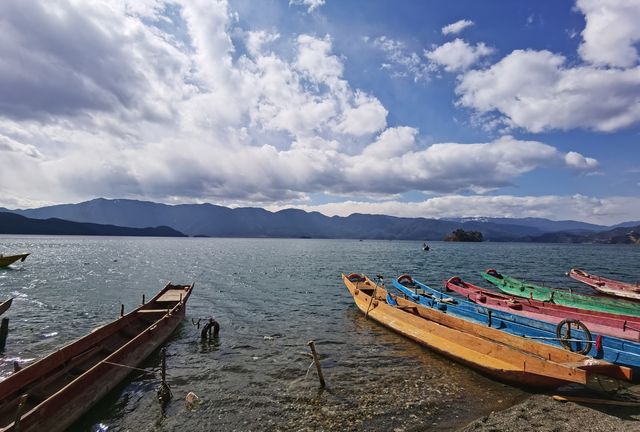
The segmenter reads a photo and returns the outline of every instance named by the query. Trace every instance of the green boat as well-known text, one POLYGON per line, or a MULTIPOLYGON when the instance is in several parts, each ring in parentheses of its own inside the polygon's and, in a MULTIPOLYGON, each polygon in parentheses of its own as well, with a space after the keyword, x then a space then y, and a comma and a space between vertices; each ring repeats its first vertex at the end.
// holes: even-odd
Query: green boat
POLYGON ((599 296, 586 295, 564 290, 551 288, 530 284, 499 273, 492 268, 481 274, 483 278, 497 287, 502 291, 508 294, 520 297, 529 298, 541 301, 546 301, 560 305, 588 310, 604 312, 623 315, 640 316, 640 303, 630 301, 599 296))

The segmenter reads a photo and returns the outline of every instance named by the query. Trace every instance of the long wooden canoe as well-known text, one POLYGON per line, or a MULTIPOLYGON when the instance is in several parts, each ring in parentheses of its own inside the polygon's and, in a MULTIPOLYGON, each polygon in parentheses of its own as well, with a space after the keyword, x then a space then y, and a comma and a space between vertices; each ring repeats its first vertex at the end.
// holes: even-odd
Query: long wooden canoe
POLYGON ((343 281, 353 298, 357 306, 365 315, 390 328, 442 354, 500 380, 520 385, 539 388, 554 388, 566 383, 577 383, 586 384, 592 374, 596 372, 623 379, 630 379, 632 372, 629 368, 618 366, 565 350, 545 345, 489 327, 442 313, 390 294, 382 286, 377 286, 367 278, 352 274, 348 276, 342 275, 343 281))
POLYGON ((393 281, 393 286, 409 299, 429 307, 466 320, 470 320, 505 332, 576 352, 619 365, 636 368, 640 368, 640 343, 594 333, 582 323, 570 322, 559 323, 555 324, 505 311, 478 305, 463 297, 455 295, 451 297, 418 281, 406 274, 393 281))
POLYGON ((503 311, 541 320, 556 324, 565 319, 573 319, 578 320, 586 324, 588 328, 596 333, 634 341, 640 341, 640 317, 620 315, 574 308, 537 300, 521 298, 482 288, 457 277, 453 277, 443 283, 446 289, 457 293, 474 303, 503 311))
POLYGON ((617 297, 626 298, 636 300, 640 300, 640 281, 634 284, 622 282, 587 273, 588 272, 578 269, 572 268, 568 274, 572 278, 588 285, 601 293, 617 297))
POLYGON ((19 423, 19 432, 63 431, 125 378, 131 371, 130 367, 136 367, 165 341, 184 318, 187 301, 194 285, 175 285, 169 284, 152 299, 132 312, 108 324, 94 330, 90 334, 63 347, 44 358, 15 373, 0 383, 0 431, 14 431, 21 396, 26 395, 26 402, 22 408, 19 423))
POLYGON ((581 309, 598 311, 623 315, 640 316, 640 303, 620 299, 616 299, 603 296, 593 296, 531 284, 499 273, 495 269, 490 269, 482 273, 483 278, 497 287, 503 292, 520 297, 531 298, 537 300, 550 302, 562 305, 581 309))
POLYGON ((31 254, 29 253, 25 253, 23 254, 19 254, 15 255, 7 256, 0 255, 0 267, 6 267, 15 262, 19 260, 23 261, 31 254))
POLYGON ((13 298, 9 298, 9 299, 1 303, 0 304, 0 315, 1 315, 9 309, 12 304, 13 298))

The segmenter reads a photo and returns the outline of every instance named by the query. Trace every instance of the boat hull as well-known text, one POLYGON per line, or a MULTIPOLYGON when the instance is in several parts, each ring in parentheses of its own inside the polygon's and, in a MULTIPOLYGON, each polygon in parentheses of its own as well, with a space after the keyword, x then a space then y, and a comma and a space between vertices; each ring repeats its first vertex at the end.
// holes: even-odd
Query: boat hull
POLYGON ((444 282, 444 286, 449 290, 455 292, 476 304, 500 310, 507 313, 511 313, 556 324, 565 319, 575 319, 584 323, 594 332, 618 338, 640 342, 640 317, 627 316, 594 311, 588 311, 536 300, 520 298, 485 289, 456 278, 452 278, 444 282))
POLYGON ((631 370, 595 360, 588 367, 589 358, 575 353, 543 345, 481 325, 432 310, 396 296, 397 307, 389 305, 386 300, 387 291, 380 287, 373 289, 374 284, 367 280, 363 282, 353 282, 343 275, 344 284, 350 292, 358 308, 367 316, 387 327, 463 364, 467 365, 499 380, 518 385, 540 388, 553 388, 569 382, 585 384, 588 380, 590 368, 604 371, 619 378, 628 377, 631 370))
POLYGON ((519 297, 528 298, 586 310, 590 310, 616 314, 640 317, 640 303, 619 299, 615 299, 603 296, 591 296, 563 290, 544 287, 527 283, 505 275, 501 275, 494 271, 490 273, 486 272, 482 273, 482 277, 505 293, 519 297))
POLYGON ((24 261, 30 254, 28 253, 24 253, 26 254, 21 254, 9 256, 0 256, 0 268, 2 267, 6 267, 12 264, 17 261, 24 261))
POLYGON ((4 314, 10 307, 12 304, 13 298, 11 298, 5 301, 0 304, 0 315, 4 314))
POLYGON ((640 283, 632 284, 617 281, 590 274, 580 269, 571 269, 569 273, 570 277, 576 280, 584 283, 590 286, 597 291, 604 294, 616 297, 634 300, 640 300, 640 283))
POLYGON ((158 302, 168 292, 167 287, 177 287, 169 285, 148 303, 119 319, 98 329, 11 376, 0 384, 0 424, 3 431, 15 431, 15 424, 12 415, 17 406, 16 399, 23 394, 29 394, 27 407, 20 418, 19 432, 54 431, 63 431, 126 378, 129 373, 157 349, 172 333, 184 318, 186 305, 192 286, 176 286, 186 288, 179 301, 172 304, 158 302), (144 328, 127 339, 125 335, 134 327, 147 324, 144 328), (63 376, 80 374, 68 383, 63 380, 63 376), (99 360, 92 361, 93 355, 100 356, 99 360), (106 348, 113 352, 101 355, 106 348), (158 305, 167 306, 166 309, 157 309, 158 305), (49 387, 54 388, 47 393, 49 387))
MULTIPOLYGON (((472 320, 476 322, 514 335, 521 336, 560 348, 564 348, 557 334, 557 325, 548 322, 523 316, 516 311, 507 312, 484 305, 479 305, 463 297, 448 297, 441 291, 436 290, 411 278, 411 283, 406 286, 396 279, 393 286, 412 300, 424 305, 464 319, 472 320)), ((592 334, 588 337, 584 332, 577 330, 572 330, 572 339, 586 341, 589 337, 592 343, 578 342, 570 344, 576 351, 580 351, 597 359, 603 359, 609 362, 636 368, 640 367, 640 343, 606 336, 592 334), (599 343, 594 342, 599 339, 599 343)))

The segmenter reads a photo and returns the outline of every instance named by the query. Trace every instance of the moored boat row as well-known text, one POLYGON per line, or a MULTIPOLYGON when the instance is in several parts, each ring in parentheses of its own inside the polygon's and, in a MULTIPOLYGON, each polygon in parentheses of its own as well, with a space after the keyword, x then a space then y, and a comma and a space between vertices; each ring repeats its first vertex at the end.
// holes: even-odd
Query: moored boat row
POLYGON ((555 347, 546 345, 481 324, 466 320, 388 293, 384 287, 375 284, 366 277, 352 274, 348 276, 342 275, 343 281, 359 309, 367 316, 394 330, 462 363, 500 380, 529 387, 552 388, 567 383, 587 384, 591 377, 599 374, 622 379, 629 379, 633 376, 630 368, 555 347))
POLYGON ((602 296, 591 296, 533 285, 502 275, 493 269, 482 274, 505 293, 488 290, 454 277, 444 282, 443 289, 436 290, 414 279, 409 275, 402 275, 392 282, 395 295, 382 285, 377 285, 365 276, 357 274, 343 275, 343 280, 360 310, 380 323, 437 351, 501 380, 528 386, 553 387, 563 382, 587 383, 589 376, 601 374, 626 379, 637 378, 640 371, 640 303, 602 296), (558 360, 558 353, 571 356, 573 360, 558 360), (573 370, 565 369, 571 363, 573 370))

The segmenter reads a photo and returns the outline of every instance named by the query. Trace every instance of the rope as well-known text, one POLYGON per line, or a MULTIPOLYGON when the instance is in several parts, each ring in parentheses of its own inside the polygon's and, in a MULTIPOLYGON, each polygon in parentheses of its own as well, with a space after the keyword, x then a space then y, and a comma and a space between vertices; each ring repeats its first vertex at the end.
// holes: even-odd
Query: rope
POLYGON ((103 361, 103 363, 111 365, 125 368, 142 372, 149 374, 155 375, 156 373, 157 372, 147 370, 145 369, 135 367, 117 363, 112 362, 108 361, 103 361))
POLYGON ((568 339, 549 337, 538 337, 523 335, 523 337, 533 339, 550 340, 554 340, 570 342, 579 342, 588 343, 593 341, 586 340, 572 339, 568 339))

